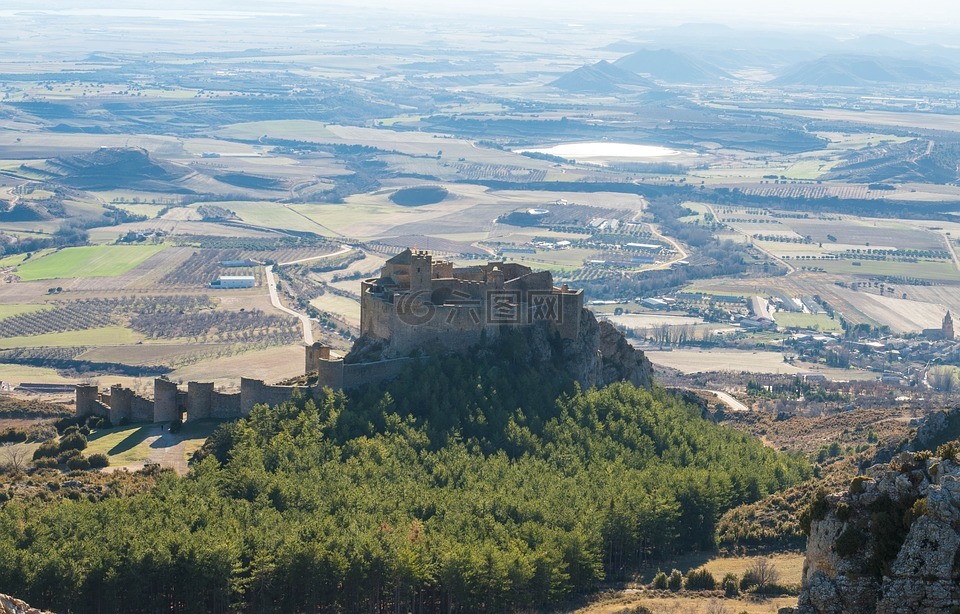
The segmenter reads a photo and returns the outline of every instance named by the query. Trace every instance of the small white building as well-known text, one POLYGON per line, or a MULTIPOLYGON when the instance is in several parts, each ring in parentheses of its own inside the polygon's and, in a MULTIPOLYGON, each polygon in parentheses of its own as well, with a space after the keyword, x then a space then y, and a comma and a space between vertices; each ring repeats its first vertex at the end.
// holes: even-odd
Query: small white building
POLYGON ((255 285, 255 276, 227 276, 221 275, 217 280, 210 282, 210 287, 213 288, 227 289, 242 288, 253 288, 255 285))

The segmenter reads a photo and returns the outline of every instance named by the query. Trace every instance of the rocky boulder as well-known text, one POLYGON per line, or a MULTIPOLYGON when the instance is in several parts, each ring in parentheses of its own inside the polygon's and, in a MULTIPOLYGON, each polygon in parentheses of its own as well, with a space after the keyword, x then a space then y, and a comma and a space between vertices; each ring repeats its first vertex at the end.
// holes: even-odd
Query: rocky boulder
POLYGON ((950 458, 936 458, 927 453, 902 453, 884 465, 875 465, 853 480, 848 491, 840 494, 816 496, 808 511, 810 526, 802 589, 797 610, 800 614, 910 613, 919 614, 960 611, 960 466, 955 459, 953 448, 950 458))
POLYGON ((50 614, 35 608, 33 608, 21 600, 0 593, 0 614, 50 614))

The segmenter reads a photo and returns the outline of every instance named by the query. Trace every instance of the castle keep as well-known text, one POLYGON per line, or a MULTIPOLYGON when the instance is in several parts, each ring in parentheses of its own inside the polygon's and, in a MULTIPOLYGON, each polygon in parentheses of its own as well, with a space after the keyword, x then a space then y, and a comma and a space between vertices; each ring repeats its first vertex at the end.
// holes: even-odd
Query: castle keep
POLYGON ((458 352, 481 342, 495 340, 504 327, 526 326, 545 323, 563 339, 575 339, 580 333, 580 313, 583 306, 583 290, 571 290, 565 285, 555 288, 550 271, 536 271, 516 263, 492 262, 482 265, 457 268, 450 261, 434 260, 429 252, 405 250, 386 262, 379 277, 363 281, 361 291, 361 337, 381 347, 380 358, 405 357, 418 350, 430 353, 458 352))

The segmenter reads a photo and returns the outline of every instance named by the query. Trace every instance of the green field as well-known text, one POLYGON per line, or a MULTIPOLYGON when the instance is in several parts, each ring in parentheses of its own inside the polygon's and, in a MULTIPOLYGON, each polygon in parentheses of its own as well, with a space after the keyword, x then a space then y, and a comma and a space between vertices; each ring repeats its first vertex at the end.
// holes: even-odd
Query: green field
POLYGON ((32 258, 38 258, 50 253, 53 250, 42 250, 34 253, 19 254, 15 254, 0 258, 0 267, 6 267, 17 266, 27 260, 28 256, 32 258))
MULTIPOLYGON (((88 440, 88 445, 84 452, 86 456, 99 453, 108 455, 111 466, 123 466, 142 463, 157 455, 162 448, 156 448, 157 438, 161 436, 173 440, 168 442, 180 447, 171 447, 177 456, 182 452, 184 461, 197 450, 221 422, 214 420, 202 420, 184 425, 179 433, 173 435, 156 424, 146 424, 130 425, 98 430, 91 434, 88 440)), ((157 462, 163 460, 158 457, 157 462)))
MULTIPOLYGON (((960 281, 960 273, 951 261, 922 261, 914 263, 906 262, 841 259, 839 260, 820 260, 801 262, 809 266, 818 267, 829 273, 860 276, 875 276, 879 275, 894 276, 902 276, 934 281, 960 281), (853 262, 861 262, 858 267, 853 262)), ((798 262, 790 262, 796 266, 798 262)))
POLYGON ((840 323, 825 314, 797 313, 788 312, 778 312, 775 318, 778 325, 782 327, 788 327, 805 328, 823 331, 837 331, 842 330, 840 323))
POLYGON ((39 258, 35 257, 18 267, 18 273, 23 282, 43 279, 59 279, 120 276, 164 249, 165 245, 140 245, 136 246, 104 245, 65 248, 39 258))
POLYGON ((139 425, 137 426, 124 426, 94 431, 88 439, 88 445, 84 452, 86 456, 101 453, 109 456, 111 465, 116 466, 122 466, 145 461, 149 457, 150 447, 146 440, 153 426, 139 425))
POLYGON ((98 346, 132 344, 142 340, 143 336, 129 329, 118 326, 74 331, 70 331, 44 334, 40 335, 0 338, 0 349, 31 347, 60 347, 83 346, 98 346))
POLYGON ((46 308, 46 305, 38 304, 0 304, 0 319, 6 318, 26 313, 36 312, 46 308))

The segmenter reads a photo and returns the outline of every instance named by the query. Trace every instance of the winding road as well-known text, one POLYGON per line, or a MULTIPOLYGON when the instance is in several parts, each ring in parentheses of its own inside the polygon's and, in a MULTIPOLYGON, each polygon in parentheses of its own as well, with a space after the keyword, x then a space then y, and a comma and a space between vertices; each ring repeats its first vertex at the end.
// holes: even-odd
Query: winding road
MULTIPOLYGON (((303 330, 303 339, 305 344, 309 346, 314 343, 314 338, 311 319, 308 315, 297 312, 283 305, 279 296, 277 289, 277 281, 273 271, 273 265, 267 265, 264 269, 271 302, 274 308, 298 318, 301 322, 303 330)), ((347 245, 342 245, 339 251, 314 257, 310 257, 282 263, 280 263, 276 266, 283 266, 324 259, 333 257, 347 253, 355 249, 347 245)))

